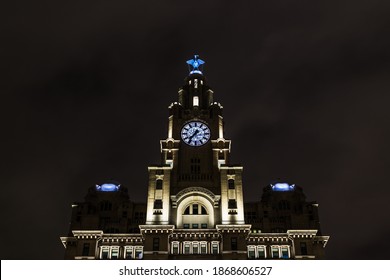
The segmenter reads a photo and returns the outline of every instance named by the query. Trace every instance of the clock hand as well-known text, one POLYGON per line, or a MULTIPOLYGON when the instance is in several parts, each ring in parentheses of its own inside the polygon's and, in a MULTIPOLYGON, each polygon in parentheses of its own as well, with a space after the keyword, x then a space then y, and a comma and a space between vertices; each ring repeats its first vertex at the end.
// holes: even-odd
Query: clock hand
POLYGON ((192 136, 190 136, 189 140, 190 138, 190 142, 194 136, 196 136, 199 131, 197 128, 196 130, 192 136))

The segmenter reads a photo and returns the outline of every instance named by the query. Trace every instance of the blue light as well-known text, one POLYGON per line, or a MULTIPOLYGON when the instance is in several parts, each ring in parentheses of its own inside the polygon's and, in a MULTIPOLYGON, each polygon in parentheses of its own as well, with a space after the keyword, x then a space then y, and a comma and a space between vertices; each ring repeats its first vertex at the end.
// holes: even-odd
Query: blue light
POLYGON ((201 74, 203 74, 202 73, 199 68, 202 65, 206 62, 200 59, 199 60, 199 55, 194 55, 194 59, 189 60, 186 62, 190 67, 191 65, 192 69, 190 69, 190 74, 196 73, 201 74))
POLYGON ((197 73, 200 74, 204 74, 199 70, 193 70, 189 73, 192 74, 197 73))
POLYGON ((291 185, 290 185, 287 183, 276 183, 275 185, 271 184, 272 190, 275 191, 293 191, 295 188, 295 184, 291 185))
POLYGON ((107 183, 100 185, 96 185, 96 190, 98 191, 107 192, 111 192, 118 191, 120 186, 121 185, 117 185, 112 183, 107 183))

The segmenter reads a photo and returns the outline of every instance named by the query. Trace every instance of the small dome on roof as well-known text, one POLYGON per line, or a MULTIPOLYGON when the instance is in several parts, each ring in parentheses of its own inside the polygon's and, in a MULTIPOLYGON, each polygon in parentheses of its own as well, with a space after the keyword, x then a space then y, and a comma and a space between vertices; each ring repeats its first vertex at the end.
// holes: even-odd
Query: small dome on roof
POLYGON ((283 182, 278 182, 280 183, 271 184, 272 190, 275 191, 293 191, 295 188, 295 184, 290 185, 290 184, 283 182))
POLYGON ((120 186, 120 184, 114 183, 103 183, 105 184, 97 185, 96 184, 96 189, 97 191, 108 192, 114 192, 119 190, 120 186))

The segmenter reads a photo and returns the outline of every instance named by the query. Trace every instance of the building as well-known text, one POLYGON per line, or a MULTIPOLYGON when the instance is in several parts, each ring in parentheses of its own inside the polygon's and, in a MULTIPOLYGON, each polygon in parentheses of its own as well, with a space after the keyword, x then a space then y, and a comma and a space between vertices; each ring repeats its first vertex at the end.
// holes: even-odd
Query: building
POLYGON ((169 106, 168 136, 160 141, 161 151, 161 164, 149 166, 148 194, 146 203, 135 203, 129 200, 128 189, 116 182, 107 182, 89 188, 84 202, 73 204, 70 229, 67 237, 60 237, 65 249, 65 259, 271 259, 291 259, 324 258, 324 249, 329 238, 321 233, 318 215, 318 204, 314 202, 307 202, 301 187, 283 182, 276 182, 264 188, 261 201, 245 203, 243 197, 242 173, 243 167, 230 162, 231 141, 225 138, 223 117, 221 104, 214 101, 214 93, 207 83, 202 71, 203 61, 196 56, 187 62, 190 68, 190 72, 178 94, 178 100, 169 106))

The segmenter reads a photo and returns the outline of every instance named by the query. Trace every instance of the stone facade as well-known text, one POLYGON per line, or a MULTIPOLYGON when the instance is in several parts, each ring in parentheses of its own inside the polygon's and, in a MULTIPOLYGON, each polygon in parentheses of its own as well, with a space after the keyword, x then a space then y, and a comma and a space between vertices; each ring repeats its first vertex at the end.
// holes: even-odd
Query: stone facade
POLYGON ((161 165, 149 166, 148 194, 146 203, 135 203, 129 200, 128 188, 116 182, 109 182, 89 188, 85 201, 73 204, 70 229, 67 237, 60 237, 65 249, 65 259, 243 259, 268 258, 279 259, 324 258, 324 248, 329 238, 321 233, 318 215, 318 204, 314 202, 307 202, 302 189, 298 186, 280 182, 276 182, 264 188, 261 201, 245 203, 243 196, 242 173, 243 167, 230 163, 231 141, 224 137, 223 107, 213 99, 214 93, 208 85, 200 69, 201 60, 197 57, 187 62, 192 69, 179 93, 178 101, 169 105, 168 137, 160 141, 161 151, 161 165))

